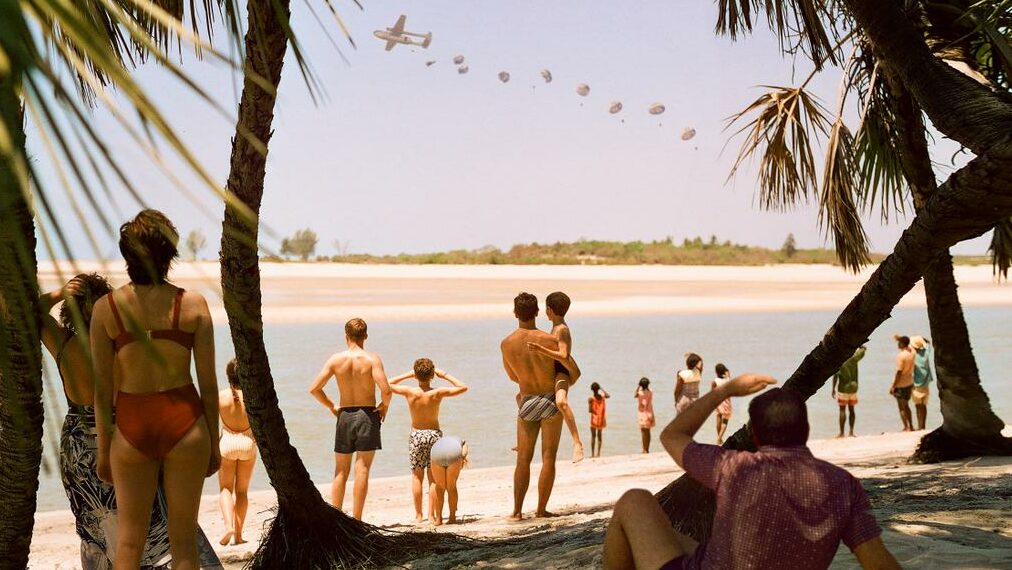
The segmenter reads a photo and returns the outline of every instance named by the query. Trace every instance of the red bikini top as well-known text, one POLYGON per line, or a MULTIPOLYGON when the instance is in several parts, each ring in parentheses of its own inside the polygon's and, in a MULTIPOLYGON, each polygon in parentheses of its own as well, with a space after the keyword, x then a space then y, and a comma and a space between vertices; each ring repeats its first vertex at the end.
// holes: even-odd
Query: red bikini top
MULTIPOLYGON (((174 342, 187 349, 193 349, 195 334, 183 331, 179 327, 182 298, 185 290, 179 287, 174 299, 173 306, 172 329, 147 330, 147 337, 152 340, 166 340, 174 342)), ((133 333, 128 331, 124 325, 117 307, 114 297, 110 293, 110 306, 114 318, 121 333, 114 340, 114 350, 117 352, 125 346, 139 340, 133 333)))

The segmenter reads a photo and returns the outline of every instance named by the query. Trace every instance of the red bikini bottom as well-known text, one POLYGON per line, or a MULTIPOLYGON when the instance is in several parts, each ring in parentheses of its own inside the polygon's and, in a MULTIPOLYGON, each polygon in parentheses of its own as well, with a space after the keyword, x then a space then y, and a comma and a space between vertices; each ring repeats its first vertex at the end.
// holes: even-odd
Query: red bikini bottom
POLYGON ((136 449, 151 459, 160 460, 166 456, 204 413, 203 403, 193 383, 162 392, 135 393, 118 392, 116 406, 116 426, 122 436, 136 449))

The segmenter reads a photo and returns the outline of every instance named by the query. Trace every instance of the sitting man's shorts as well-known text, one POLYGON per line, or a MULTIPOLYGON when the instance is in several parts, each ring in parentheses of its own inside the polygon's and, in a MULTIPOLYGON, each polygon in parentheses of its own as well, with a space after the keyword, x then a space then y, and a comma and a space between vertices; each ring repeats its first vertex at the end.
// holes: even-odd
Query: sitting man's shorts
POLYGON ((372 451, 381 449, 381 438, 380 434, 381 424, 379 411, 374 407, 347 407, 339 409, 336 426, 335 444, 334 453, 349 454, 361 451, 372 451))
POLYGON ((895 388, 893 396, 899 400, 908 400, 911 398, 912 386, 907 386, 905 387, 901 387, 895 388))
POLYGON ((915 405, 924 405, 928 403, 930 392, 927 386, 921 387, 914 387, 912 391, 912 400, 915 405))
POLYGON ((857 393, 849 393, 837 392, 837 399, 839 406, 845 406, 849 405, 852 406, 857 405, 858 401, 857 393))

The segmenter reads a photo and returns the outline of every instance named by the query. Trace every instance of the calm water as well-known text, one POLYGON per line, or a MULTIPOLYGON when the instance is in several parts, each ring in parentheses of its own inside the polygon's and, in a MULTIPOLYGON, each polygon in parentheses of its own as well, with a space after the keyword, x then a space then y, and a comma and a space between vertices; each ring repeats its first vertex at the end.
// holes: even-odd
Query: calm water
MULTIPOLYGON (((757 370, 785 379, 821 337, 838 314, 834 312, 764 314, 581 318, 575 313, 569 320, 574 336, 574 353, 585 375, 570 393, 589 453, 589 419, 585 403, 591 382, 597 381, 613 396, 608 402, 608 427, 604 434, 604 455, 640 452, 634 391, 640 376, 651 378, 659 427, 654 430, 655 444, 659 429, 674 416, 672 394, 674 373, 684 365, 683 354, 691 349, 704 357, 707 390, 715 363, 724 362, 734 373, 757 370)), ((371 324, 368 347, 383 356, 389 376, 408 370, 415 359, 425 355, 472 387, 465 395, 444 401, 441 422, 444 433, 460 435, 470 442, 472 466, 483 467, 509 464, 514 456, 510 449, 515 440, 516 386, 505 377, 498 349, 499 340, 511 331, 516 322, 507 319, 435 322, 379 322, 371 324)), ((327 483, 333 474, 334 418, 308 395, 307 387, 329 354, 343 347, 343 323, 268 326, 265 332, 280 401, 293 440, 316 483, 327 483)), ((868 341, 869 352, 861 364, 861 386, 856 429, 859 435, 895 431, 900 427, 894 400, 886 393, 892 379, 895 351, 892 334, 929 334, 924 309, 899 309, 868 341)), ((1012 308, 967 309, 966 314, 984 384, 997 415, 1012 423, 1012 400, 1006 395, 1012 384, 1004 373, 1012 368, 1012 354, 1007 349, 1012 343, 1012 308)), ((373 466, 374 477, 408 474, 406 447, 410 423, 404 400, 396 396, 383 430, 383 448, 373 466)), ((833 437, 837 430, 837 407, 826 386, 808 402, 813 438, 833 437)), ((42 476, 39 500, 39 510, 69 509, 57 471, 42 476)), ((219 371, 232 354, 226 327, 217 328, 219 371)), ((744 424, 746 401, 736 401, 729 434, 744 424)), ((934 389, 929 408, 928 429, 940 424, 937 395, 934 389)), ((51 465, 56 456, 53 445, 60 438, 47 427, 46 456, 51 465)), ((254 489, 268 488, 266 475, 258 461, 254 489)), ((702 441, 715 441, 714 425, 709 421, 700 433, 702 441)), ((571 453, 571 438, 564 431, 560 455, 564 459, 571 453)), ((61 394, 57 401, 48 396, 49 410, 65 411, 61 394)), ((217 479, 208 479, 204 493, 217 492, 217 479)))

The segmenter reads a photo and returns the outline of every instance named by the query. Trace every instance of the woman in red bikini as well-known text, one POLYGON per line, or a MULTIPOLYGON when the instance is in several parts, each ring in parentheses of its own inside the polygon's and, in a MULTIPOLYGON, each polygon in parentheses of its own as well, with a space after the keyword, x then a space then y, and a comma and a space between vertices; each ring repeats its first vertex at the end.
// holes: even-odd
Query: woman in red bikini
POLYGON ((204 479, 219 470, 220 454, 210 435, 218 433, 218 393, 214 365, 213 328, 207 304, 201 294, 185 291, 167 282, 168 270, 177 256, 178 232, 166 216, 155 210, 144 210, 120 228, 120 247, 131 282, 99 300, 94 309, 90 335, 95 368, 99 477, 114 485, 118 504, 116 568, 137 568, 140 564, 160 471, 168 509, 169 538, 174 570, 195 569, 200 566, 195 540, 199 502, 204 479), (112 420, 114 374, 117 385, 115 429, 112 420), (191 353, 200 393, 191 380, 191 353))

